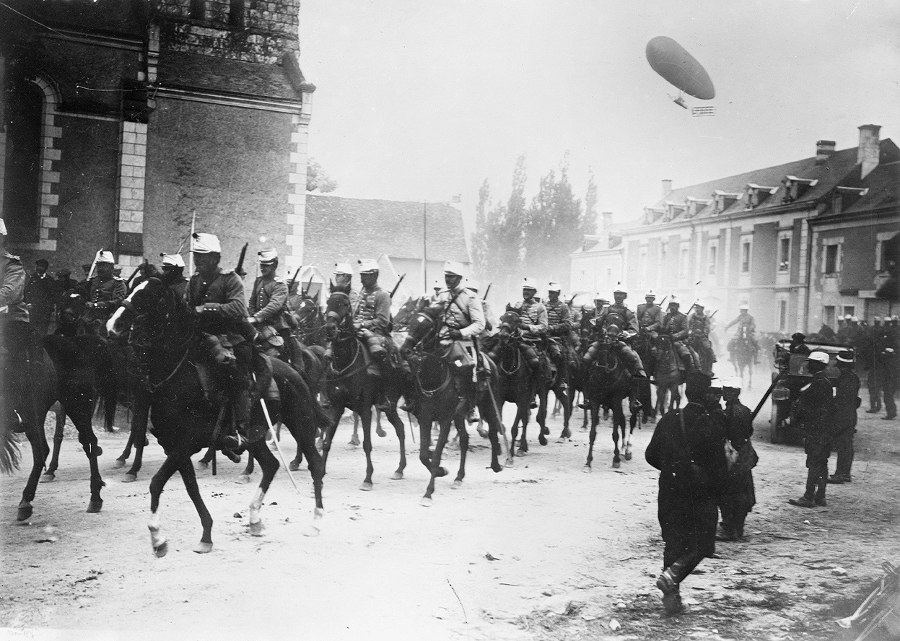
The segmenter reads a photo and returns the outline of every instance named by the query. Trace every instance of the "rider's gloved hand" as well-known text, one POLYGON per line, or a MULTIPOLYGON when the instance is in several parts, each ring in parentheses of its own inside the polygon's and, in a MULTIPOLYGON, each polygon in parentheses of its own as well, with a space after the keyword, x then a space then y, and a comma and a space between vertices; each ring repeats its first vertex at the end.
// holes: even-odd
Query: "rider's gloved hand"
POLYGON ((463 338, 461 333, 460 330, 456 329, 450 329, 448 333, 449 338, 453 340, 460 340, 463 338))

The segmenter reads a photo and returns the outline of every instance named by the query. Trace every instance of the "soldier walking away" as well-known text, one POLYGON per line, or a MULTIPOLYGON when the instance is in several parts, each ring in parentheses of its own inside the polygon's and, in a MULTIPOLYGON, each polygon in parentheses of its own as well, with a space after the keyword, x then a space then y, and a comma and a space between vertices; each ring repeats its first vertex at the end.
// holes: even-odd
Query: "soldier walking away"
POLYGON ((184 261, 180 254, 170 254, 160 253, 162 261, 161 266, 161 274, 160 279, 166 284, 173 289, 179 300, 184 299, 187 288, 187 280, 183 274, 185 266, 184 261))
POLYGON ((709 376, 713 375, 712 368, 717 359, 712 347, 712 344, 709 338, 711 327, 710 317, 706 316, 704 312, 704 306, 700 300, 693 304, 694 311, 688 318, 688 329, 689 333, 688 342, 688 346, 698 355, 702 370, 702 365, 704 362, 708 363, 708 370, 703 372, 709 376))
POLYGON ((751 412, 739 399, 742 383, 739 377, 723 380, 723 395, 726 406, 725 411, 725 447, 728 470, 723 485, 719 505, 722 519, 717 540, 727 541, 738 540, 743 537, 746 517, 755 504, 755 492, 752 469, 758 463, 758 456, 750 441, 753 432, 751 412))
POLYGON ((560 388, 565 389, 568 378, 567 363, 568 344, 572 328, 572 323, 570 311, 568 305, 560 299, 561 288, 558 282, 550 282, 548 286, 548 299, 545 305, 547 310, 548 322, 547 351, 551 360, 561 375, 563 383, 560 388))
POLYGON ((669 297, 668 311, 663 318, 659 334, 670 339, 674 350, 679 357, 685 372, 700 371, 700 364, 696 361, 696 357, 687 347, 684 342, 689 336, 687 317, 680 310, 680 301, 674 294, 669 297))
POLYGON ((276 275, 279 262, 276 248, 269 248, 258 252, 258 259, 261 275, 255 279, 248 307, 250 312, 246 320, 258 330, 257 340, 261 351, 268 356, 275 358, 281 358, 290 338, 290 330, 283 319, 288 297, 288 287, 284 280, 276 275))
POLYGON ((876 370, 875 378, 880 387, 886 413, 882 420, 894 420, 897 415, 895 396, 897 389, 899 372, 897 367, 900 362, 900 337, 897 332, 897 324, 893 317, 890 324, 885 323, 881 331, 875 338, 874 353, 875 366, 876 370))
POLYGON ((881 317, 874 316, 872 325, 868 330, 865 344, 857 353, 862 361, 863 369, 867 372, 866 381, 870 402, 870 406, 866 413, 875 414, 880 413, 882 406, 880 381, 878 379, 878 370, 875 348, 882 331, 881 317))
POLYGON ((250 385, 251 377, 253 328, 246 324, 247 311, 242 280, 233 270, 225 271, 220 267, 221 247, 217 236, 207 233, 193 233, 191 247, 197 271, 190 279, 187 292, 188 304, 199 317, 199 327, 219 378, 231 400, 234 431, 223 425, 216 443, 218 447, 239 452, 249 434, 249 421, 251 408, 250 385))
POLYGON ((730 342, 728 348, 728 352, 733 352, 735 348, 740 334, 743 329, 746 329, 746 337, 752 348, 754 361, 754 365, 759 365, 758 355, 759 351, 759 347, 755 335, 755 321, 753 316, 749 314, 749 305, 746 303, 741 303, 739 307, 739 315, 725 327, 725 332, 733 326, 737 324, 737 334, 730 342))
POLYGON ((28 348, 30 341, 29 313, 24 300, 26 273, 19 257, 6 252, 7 231, 4 220, 0 217, 0 288, 0 332, 2 332, 2 365, 4 370, 2 376, 3 390, 3 407, 0 419, 10 426, 19 426, 22 421, 14 406, 16 399, 21 399, 27 377, 22 375, 29 363, 28 348))
POLYGON ((834 411, 832 415, 834 430, 834 437, 832 443, 837 455, 836 468, 835 473, 828 478, 828 483, 840 484, 851 482, 851 470, 854 454, 853 444, 857 421, 857 410, 861 403, 859 396, 860 380, 854 370, 854 353, 849 351, 843 351, 837 354, 836 359, 839 375, 835 382, 834 411))
POLYGON ((831 383, 825 373, 829 360, 827 352, 813 351, 807 359, 808 369, 813 375, 811 382, 801 390, 798 404, 797 417, 804 435, 804 444, 806 455, 806 465, 808 469, 805 493, 801 498, 788 500, 793 505, 807 508, 826 507, 826 491, 828 472, 828 459, 831 448, 832 433, 830 425, 834 404, 834 391, 831 383))
POLYGON ((683 610, 680 593, 680 584, 704 558, 714 554, 718 515, 717 494, 725 466, 724 437, 721 426, 707 411, 705 405, 710 384, 709 376, 696 372, 688 375, 686 388, 687 406, 669 412, 658 423, 645 454, 648 463, 659 470, 658 517, 664 542, 663 569, 655 584, 663 593, 663 604, 667 615, 677 614, 683 610))
POLYGON ((636 316, 624 303, 628 293, 620 283, 614 292, 614 303, 605 308, 602 312, 598 311, 594 323, 594 333, 598 334, 597 339, 590 347, 583 358, 585 364, 590 365, 596 358, 601 346, 601 340, 604 335, 614 339, 612 344, 617 354, 634 377, 647 378, 642 362, 639 356, 625 341, 630 339, 638 333, 638 325, 636 316), (617 329, 610 331, 613 326, 617 329))
POLYGON ((94 334, 105 332, 105 325, 107 321, 128 295, 127 289, 123 280, 114 276, 113 272, 115 265, 112 252, 102 249, 96 253, 95 268, 96 273, 89 281, 89 287, 88 302, 86 303, 85 326, 88 332, 94 334))

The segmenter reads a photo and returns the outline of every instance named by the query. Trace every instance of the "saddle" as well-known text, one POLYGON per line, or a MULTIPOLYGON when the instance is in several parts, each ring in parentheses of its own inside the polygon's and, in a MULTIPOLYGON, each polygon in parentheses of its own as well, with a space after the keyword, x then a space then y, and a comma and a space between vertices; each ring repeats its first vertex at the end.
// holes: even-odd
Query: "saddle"
MULTIPOLYGON (((254 350, 254 354, 251 363, 252 384, 250 392, 252 405, 262 398, 271 401, 280 401, 280 395, 273 374, 272 364, 269 357, 254 350)), ((220 405, 229 401, 225 387, 218 380, 217 366, 209 362, 209 359, 198 359, 190 362, 197 372, 199 382, 205 398, 211 405, 220 405)))

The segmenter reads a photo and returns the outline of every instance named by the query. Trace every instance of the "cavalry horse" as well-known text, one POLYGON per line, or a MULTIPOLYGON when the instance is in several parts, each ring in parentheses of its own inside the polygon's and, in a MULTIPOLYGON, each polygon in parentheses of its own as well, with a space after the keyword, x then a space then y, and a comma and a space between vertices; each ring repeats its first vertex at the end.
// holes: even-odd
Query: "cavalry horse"
MULTIPOLYGON (((655 375, 657 371, 657 362, 656 351, 652 337, 646 331, 642 331, 632 339, 632 347, 643 363, 645 371, 655 375)), ((658 406, 652 402, 652 382, 647 379, 641 379, 636 382, 636 397, 641 406, 640 414, 642 423, 655 422, 659 411, 658 406)), ((634 414, 635 420, 638 415, 634 414)))
POLYGON ((447 443, 452 421, 459 437, 460 467, 452 486, 455 490, 461 486, 464 478, 469 439, 466 427, 466 414, 472 407, 477 407, 481 416, 489 425, 488 434, 491 444, 491 468, 495 473, 502 470, 498 457, 501 453, 498 435, 503 429, 494 391, 499 381, 496 368, 489 358, 476 349, 476 354, 482 358, 481 367, 472 363, 478 380, 472 382, 470 370, 466 367, 464 372, 450 370, 456 365, 449 360, 455 356, 453 346, 445 347, 439 339, 445 305, 441 302, 415 314, 409 320, 409 334, 402 348, 402 352, 410 363, 413 375, 417 409, 415 413, 420 429, 420 460, 430 473, 430 479, 421 502, 423 506, 431 506, 436 478, 446 476, 448 471, 440 465, 443 449, 447 443), (433 422, 439 423, 439 432, 433 451, 429 450, 433 422))
POLYGON ((372 476, 374 470, 371 458, 372 445, 371 436, 372 407, 381 394, 388 399, 388 407, 384 412, 395 429, 399 441, 400 459, 398 467, 391 477, 392 480, 401 480, 406 466, 405 435, 404 425, 397 412, 396 403, 400 395, 399 387, 386 379, 387 372, 374 373, 375 365, 353 327, 352 308, 349 295, 341 291, 332 291, 326 305, 326 335, 331 342, 333 360, 325 376, 325 388, 331 407, 333 420, 325 436, 323 444, 323 457, 326 463, 338 423, 346 408, 359 415, 363 431, 363 447, 367 462, 366 475, 360 489, 366 491, 373 489, 372 476))
POLYGON ((613 468, 620 467, 619 433, 621 432, 624 449, 624 458, 629 461, 632 457, 631 438, 636 420, 631 422, 631 430, 626 432, 626 422, 621 403, 632 394, 632 376, 628 369, 617 356, 610 338, 602 337, 596 359, 588 367, 585 395, 591 414, 591 427, 589 441, 589 450, 584 470, 590 473, 593 457, 593 450, 599 418, 600 406, 611 409, 613 416, 612 435, 614 446, 613 468))
POLYGON ((657 388, 657 402, 654 410, 661 416, 672 410, 680 407, 681 397, 680 387, 685 381, 684 374, 680 368, 680 360, 674 348, 671 337, 667 336, 660 336, 656 341, 655 353, 656 352, 654 375, 657 388))
MULTIPOLYGON (((141 339, 132 339, 150 394, 150 415, 154 434, 166 453, 166 459, 150 482, 151 516, 149 527, 152 547, 157 557, 163 557, 168 551, 167 537, 162 534, 159 512, 160 497, 166 483, 175 472, 179 473, 201 521, 202 536, 194 551, 202 554, 212 551, 212 518, 200 494, 191 456, 214 442, 228 414, 229 404, 203 382, 211 380, 205 347, 197 327, 197 317, 171 288, 158 279, 150 278, 137 286, 107 322, 109 335, 116 335, 131 328, 141 339)), ((255 404, 250 419, 251 434, 246 450, 260 463, 263 475, 249 508, 249 531, 254 536, 261 536, 263 528, 260 512, 265 494, 280 465, 268 448, 264 436, 270 420, 282 420, 306 455, 313 483, 315 505, 314 518, 319 519, 323 515, 322 494, 324 464, 315 446, 315 431, 327 420, 301 377, 287 363, 261 356, 254 369, 259 376, 256 392, 267 392, 271 380, 276 383, 279 399, 255 404)), ((305 534, 315 535, 319 530, 312 526, 305 534)))
POLYGON ((735 369, 735 374, 741 378, 742 382, 744 381, 744 371, 747 370, 747 390, 752 389, 752 378, 753 366, 756 355, 749 333, 748 327, 740 327, 736 335, 729 344, 729 348, 730 360, 735 369))

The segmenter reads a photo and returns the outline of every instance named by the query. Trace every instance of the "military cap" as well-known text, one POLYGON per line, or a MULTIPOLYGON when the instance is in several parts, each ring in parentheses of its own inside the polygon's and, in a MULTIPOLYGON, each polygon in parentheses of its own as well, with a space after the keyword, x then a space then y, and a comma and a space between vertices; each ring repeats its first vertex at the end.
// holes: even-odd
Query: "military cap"
POLYGON ((161 261, 162 266, 170 266, 184 268, 185 266, 185 262, 180 254, 169 254, 161 253, 162 263, 161 261))
POLYGON ((613 291, 614 295, 616 293, 622 293, 627 295, 628 293, 621 282, 618 282, 615 289, 613 291))
POLYGON ((446 261, 444 265, 444 271, 445 275, 452 275, 461 277, 465 276, 465 271, 464 267, 461 263, 452 261, 446 261))
POLYGON ((837 353, 836 359, 838 362, 847 363, 854 363, 854 357, 853 352, 846 350, 837 353))
POLYGON ((699 299, 697 299, 694 304, 694 307, 703 309, 705 306, 701 300, 699 299))
POLYGON ((749 310, 749 304, 745 302, 739 305, 739 310, 749 310))
POLYGON ((278 260, 278 254, 276 248, 267 248, 258 252, 258 260, 260 264, 271 264, 278 260))
POLYGON ((559 283, 554 281, 551 281, 548 285, 548 292, 561 292, 561 287, 559 283))
POLYGON ((657 295, 653 289, 651 289, 646 292, 645 297, 646 298, 656 298, 657 295))
POLYGON ((803 333, 797 332, 793 334, 792 334, 791 338, 796 341, 802 341, 806 339, 806 337, 803 333))
POLYGON ((877 323, 881 322, 881 317, 877 316, 874 316, 873 318, 873 322, 877 323))
POLYGON ((104 263, 115 264, 114 258, 111 251, 101 249, 97 252, 95 260, 95 264, 104 263))
POLYGON ((194 253, 221 253, 221 245, 217 236, 213 234, 197 232, 192 235, 190 251, 194 253))
POLYGON ((523 278, 522 285, 521 284, 522 289, 531 289, 537 291, 537 289, 532 279, 525 277, 527 278, 523 278))
POLYGON ((360 266, 359 270, 361 274, 364 273, 379 272, 379 266, 376 259, 359 259, 358 262, 360 266))
POLYGON ((828 354, 822 351, 815 351, 810 353, 806 360, 815 361, 824 364, 828 365, 829 359, 828 354))
POLYGON ((680 299, 674 294, 672 294, 669 298, 668 305, 670 306, 674 304, 675 305, 680 306, 680 299))
POLYGON ((333 272, 336 275, 340 274, 344 275, 348 275, 352 276, 353 272, 352 268, 349 263, 343 262, 345 263, 336 263, 333 272))

